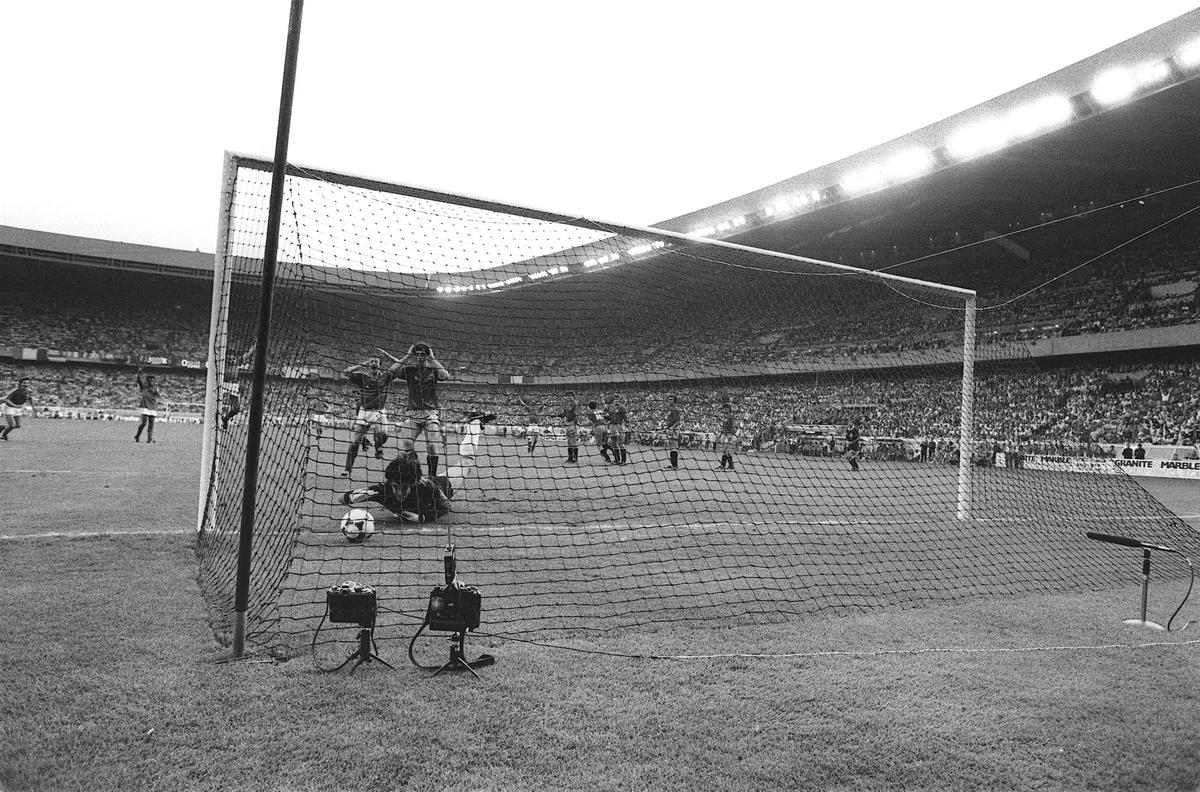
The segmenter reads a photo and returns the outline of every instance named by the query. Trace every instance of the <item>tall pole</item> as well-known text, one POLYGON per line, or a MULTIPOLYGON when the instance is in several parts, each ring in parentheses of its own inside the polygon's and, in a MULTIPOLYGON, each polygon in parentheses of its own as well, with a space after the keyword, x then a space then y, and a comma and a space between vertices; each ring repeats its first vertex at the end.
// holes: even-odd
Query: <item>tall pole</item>
POLYGON ((957 516, 959 520, 967 520, 971 519, 972 495, 971 465, 973 454, 973 412, 975 379, 974 370, 976 351, 976 297, 973 293, 965 299, 964 322, 962 388, 960 423, 957 516))
POLYGON ((276 270, 283 195, 303 6, 303 0, 292 0, 279 111, 273 173, 270 191, 268 225, 265 243, 257 337, 254 355, 246 453, 246 458, 234 608, 233 657, 242 657, 245 651, 246 615, 248 609, 254 522, 265 387, 274 284, 276 270))

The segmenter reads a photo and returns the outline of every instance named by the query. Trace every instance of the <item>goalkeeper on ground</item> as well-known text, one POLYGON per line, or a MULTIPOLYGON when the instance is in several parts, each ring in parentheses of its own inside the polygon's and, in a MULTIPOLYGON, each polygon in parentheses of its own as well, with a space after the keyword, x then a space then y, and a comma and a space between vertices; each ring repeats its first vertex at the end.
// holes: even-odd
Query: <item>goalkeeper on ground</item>
POLYGON ((411 522, 432 522, 450 513, 453 488, 448 477, 423 476, 415 450, 402 453, 390 462, 385 469, 383 482, 349 491, 342 495, 341 502, 346 505, 372 501, 387 509, 403 520, 411 522))

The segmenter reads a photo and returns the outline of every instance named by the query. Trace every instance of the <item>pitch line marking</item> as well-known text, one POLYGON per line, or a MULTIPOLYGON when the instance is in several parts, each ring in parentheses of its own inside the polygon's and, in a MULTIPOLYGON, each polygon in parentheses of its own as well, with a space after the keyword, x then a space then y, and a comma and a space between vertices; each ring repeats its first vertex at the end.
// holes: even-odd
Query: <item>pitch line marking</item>
MULTIPOLYGON (((17 474, 48 474, 59 475, 89 473, 97 473, 98 471, 90 469, 55 470, 39 469, 17 469, 13 470, 0 470, 0 473, 17 474)), ((140 475, 142 471, 137 471, 129 470, 125 471, 115 470, 108 470, 103 472, 107 475, 140 475)))
POLYGON ((156 536, 194 534, 194 529, 171 529, 169 530, 141 530, 121 531, 47 532, 30 534, 10 535, 0 535, 0 541, 10 541, 26 539, 82 538, 91 538, 111 536, 156 536))

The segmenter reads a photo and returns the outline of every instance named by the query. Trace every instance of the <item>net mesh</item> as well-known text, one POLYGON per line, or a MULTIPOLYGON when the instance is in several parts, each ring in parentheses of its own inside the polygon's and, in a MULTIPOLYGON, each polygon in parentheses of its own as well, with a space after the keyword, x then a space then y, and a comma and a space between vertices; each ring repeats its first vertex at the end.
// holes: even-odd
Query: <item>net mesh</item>
MULTIPOLYGON (((420 625, 431 587, 441 583, 444 548, 455 545, 462 577, 484 594, 484 620, 490 632, 540 637, 621 630, 663 622, 770 623, 801 614, 841 613, 990 596, 1089 589, 1129 581, 1135 565, 1126 554, 1083 538, 1091 529, 1198 549, 1193 532, 1082 438, 1070 438, 1070 464, 1032 464, 1012 451, 1038 405, 1013 403, 1013 383, 1037 379, 1040 371, 1021 342, 984 330, 975 348, 974 376, 963 385, 964 292, 863 270, 292 167, 286 180, 267 364, 247 628, 250 641, 285 655, 304 649, 324 620, 327 588, 349 578, 378 588, 380 640, 406 638, 420 625), (430 498, 402 501, 386 470, 399 457, 412 458, 449 498, 450 512, 419 520, 430 498), (375 532, 363 542, 348 541, 340 522, 351 506, 372 512, 375 532), (964 387, 973 405, 970 447, 959 448, 964 387), (414 343, 430 344, 433 358, 408 356, 414 343)), ((249 377, 261 297, 270 164, 234 158, 216 289, 212 360, 217 418, 206 425, 209 471, 199 546, 201 575, 219 633, 230 631, 244 481, 249 377)), ((1156 575, 1181 574, 1169 561, 1156 575)))

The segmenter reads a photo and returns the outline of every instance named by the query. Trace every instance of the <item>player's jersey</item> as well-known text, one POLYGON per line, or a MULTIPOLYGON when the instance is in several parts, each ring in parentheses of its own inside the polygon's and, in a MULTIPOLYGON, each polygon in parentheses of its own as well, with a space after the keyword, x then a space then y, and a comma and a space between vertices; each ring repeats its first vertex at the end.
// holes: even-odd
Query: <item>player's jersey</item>
POLYGON ((408 381, 408 398, 407 405, 408 409, 429 410, 438 410, 437 387, 439 376, 437 370, 431 366, 406 365, 400 371, 398 378, 408 381))
POLYGON ((601 428, 605 428, 607 424, 607 419, 603 409, 598 408, 591 411, 590 417, 593 427, 601 428))
POLYGON ((848 449, 852 450, 856 450, 860 447, 861 439, 859 431, 856 427, 852 426, 847 430, 845 438, 848 449))
POLYGON ((346 376, 356 388, 357 407, 362 410, 373 411, 385 409, 388 396, 389 387, 394 375, 389 371, 381 371, 377 374, 366 371, 355 371, 346 376))
POLYGON ((29 401, 30 395, 30 391, 18 387, 9 393, 6 397, 6 401, 11 404, 17 406, 21 406, 25 404, 29 401))
POLYGON ((607 412, 606 416, 608 424, 613 427, 620 427, 626 422, 626 413, 623 406, 617 405, 613 405, 607 412))
POLYGON ((578 416, 575 405, 569 405, 561 412, 559 417, 563 420, 566 425, 570 426, 574 426, 577 424, 578 416))
POLYGON ((721 423, 719 433, 725 435, 733 435, 737 433, 736 419, 733 414, 726 414, 721 423))
POLYGON ((678 428, 682 417, 681 412, 678 408, 671 408, 667 413, 664 423, 664 428, 670 430, 678 428))
POLYGON ((144 383, 139 377, 138 382, 140 393, 139 407, 143 409, 157 410, 160 394, 158 388, 148 383, 144 383))

